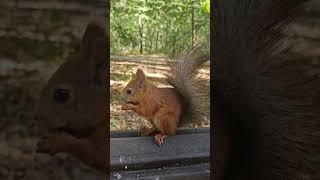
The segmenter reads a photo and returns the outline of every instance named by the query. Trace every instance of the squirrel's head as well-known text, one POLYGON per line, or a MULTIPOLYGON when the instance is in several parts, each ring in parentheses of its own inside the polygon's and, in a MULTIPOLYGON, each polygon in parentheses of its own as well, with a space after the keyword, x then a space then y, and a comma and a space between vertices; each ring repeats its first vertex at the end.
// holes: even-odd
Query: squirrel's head
POLYGON ((79 50, 63 64, 58 69, 49 80, 47 84, 43 89, 36 105, 34 116, 34 121, 35 125, 44 127, 50 131, 61 130, 72 134, 76 136, 84 135, 85 136, 93 132, 99 122, 105 121, 104 116, 107 107, 106 102, 107 91, 106 88, 106 80, 105 73, 107 61, 106 56, 106 36, 105 29, 95 23, 90 23, 85 30, 79 50))
POLYGON ((146 77, 144 73, 141 69, 137 69, 136 73, 134 77, 126 86, 123 90, 122 92, 122 96, 125 103, 128 103, 137 104, 140 102, 144 95, 146 88, 146 81, 147 81, 146 77))

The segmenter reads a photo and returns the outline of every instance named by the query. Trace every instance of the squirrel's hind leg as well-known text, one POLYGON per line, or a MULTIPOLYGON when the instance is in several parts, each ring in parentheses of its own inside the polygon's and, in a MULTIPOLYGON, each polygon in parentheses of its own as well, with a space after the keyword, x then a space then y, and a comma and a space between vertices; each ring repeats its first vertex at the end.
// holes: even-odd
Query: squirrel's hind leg
POLYGON ((158 125, 158 127, 160 131, 160 133, 155 135, 154 137, 155 139, 155 143, 159 145, 160 146, 164 143, 164 139, 169 135, 175 135, 177 126, 177 116, 174 116, 176 115, 171 113, 167 113, 165 114, 160 115, 162 116, 157 117, 158 125))
POLYGON ((168 136, 163 134, 159 133, 161 134, 156 134, 154 137, 156 145, 157 144, 160 146, 162 146, 163 142, 164 144, 164 139, 168 136))
POLYGON ((139 131, 139 135, 142 136, 148 136, 152 134, 156 131, 156 128, 155 127, 149 128, 143 125, 141 127, 140 125, 139 131))
POLYGON ((157 129, 155 124, 154 123, 151 118, 149 119, 150 118, 146 119, 151 123, 152 126, 153 127, 149 128, 143 125, 140 126, 139 131, 139 135, 142 136, 153 136, 157 133, 157 129))

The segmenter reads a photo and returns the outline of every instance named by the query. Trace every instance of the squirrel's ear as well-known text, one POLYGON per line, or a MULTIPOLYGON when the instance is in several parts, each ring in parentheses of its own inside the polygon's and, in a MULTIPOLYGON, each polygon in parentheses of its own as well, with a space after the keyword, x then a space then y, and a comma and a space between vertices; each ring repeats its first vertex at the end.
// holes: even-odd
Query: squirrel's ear
POLYGON ((81 46, 85 53, 90 56, 91 54, 98 53, 96 52, 102 49, 100 48, 97 49, 97 47, 105 47, 107 42, 107 40, 105 28, 101 27, 103 26, 95 22, 90 22, 87 26, 87 27, 83 36, 81 46))
POLYGON ((143 87, 143 83, 145 78, 145 74, 144 73, 141 69, 137 69, 136 73, 136 77, 139 82, 140 86, 141 89, 143 87))
POLYGON ((90 77, 89 81, 94 83, 97 85, 103 85, 105 82, 105 71, 107 67, 107 38, 105 30, 105 28, 94 22, 90 22, 92 23, 89 23, 82 39, 82 50, 84 54, 84 58, 81 58, 85 61, 84 64, 88 64, 90 76, 90 77))
POLYGON ((136 77, 139 79, 144 79, 145 78, 145 74, 144 73, 141 69, 137 69, 136 73, 136 77))

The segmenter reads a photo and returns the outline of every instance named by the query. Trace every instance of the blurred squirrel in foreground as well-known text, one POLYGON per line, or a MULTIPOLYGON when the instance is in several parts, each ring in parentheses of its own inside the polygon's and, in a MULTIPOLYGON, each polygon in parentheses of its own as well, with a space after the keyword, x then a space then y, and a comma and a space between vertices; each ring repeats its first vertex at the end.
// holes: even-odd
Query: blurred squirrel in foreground
POLYGON ((300 5, 305 1, 295 0, 222 0, 215 1, 212 38, 214 58, 212 63, 214 72, 212 81, 213 117, 213 156, 214 162, 213 167, 214 179, 219 180, 224 179, 231 180, 270 180, 287 179, 294 180, 298 179, 311 180, 320 179, 320 132, 320 76, 312 76, 307 73, 306 63, 312 64, 303 58, 293 59, 289 57, 287 51, 290 47, 284 33, 289 24, 298 14, 300 5))
POLYGON ((107 141, 108 135, 106 125, 107 119, 106 115, 109 95, 106 87, 107 81, 106 75, 107 63, 107 58, 106 33, 105 29, 96 22, 92 22, 87 26, 79 49, 63 64, 58 69, 52 76, 42 91, 34 114, 35 125, 48 129, 49 135, 40 139, 37 145, 37 153, 47 153, 51 155, 61 152, 71 154, 85 163, 105 173, 108 163, 109 154, 107 154, 107 141))
POLYGON ((140 135, 150 135, 160 130, 154 137, 157 144, 161 146, 168 135, 174 135, 179 124, 190 122, 197 123, 202 119, 208 117, 210 111, 209 108, 209 87, 205 81, 200 78, 198 70, 202 67, 203 64, 209 61, 209 52, 203 51, 199 48, 194 48, 180 57, 165 61, 170 69, 171 74, 166 74, 166 81, 174 88, 159 88, 153 85, 148 79, 142 70, 138 69, 134 78, 127 85, 123 90, 122 96, 123 94, 124 104, 122 109, 127 110, 131 110, 144 117, 151 123, 152 128, 148 128, 145 126, 140 127, 140 135))

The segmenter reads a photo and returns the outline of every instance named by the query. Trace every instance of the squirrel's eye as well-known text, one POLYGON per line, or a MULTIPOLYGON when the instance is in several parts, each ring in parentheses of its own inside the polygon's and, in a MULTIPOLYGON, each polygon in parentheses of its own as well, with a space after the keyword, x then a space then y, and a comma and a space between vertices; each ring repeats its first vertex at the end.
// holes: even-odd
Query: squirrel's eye
POLYGON ((63 103, 67 102, 69 100, 70 96, 69 90, 65 89, 56 89, 54 92, 54 99, 56 102, 63 103))
POLYGON ((127 94, 132 94, 132 90, 131 89, 127 89, 127 94))

